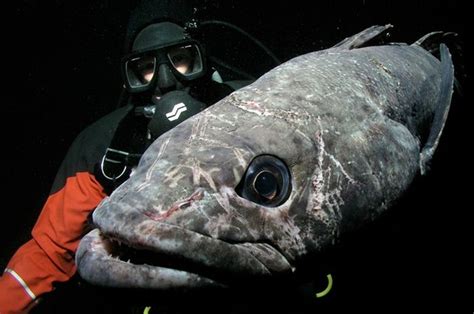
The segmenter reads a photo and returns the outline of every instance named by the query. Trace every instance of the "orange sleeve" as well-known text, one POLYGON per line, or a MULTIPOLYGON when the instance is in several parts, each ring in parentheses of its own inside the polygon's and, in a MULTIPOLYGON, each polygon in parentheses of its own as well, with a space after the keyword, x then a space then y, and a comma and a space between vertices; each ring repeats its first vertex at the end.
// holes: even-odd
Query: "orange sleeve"
POLYGON ((76 268, 74 261, 74 254, 83 235, 88 216, 106 195, 102 188, 93 175, 87 172, 80 172, 66 180, 64 187, 55 193, 49 196, 35 225, 32 232, 33 239, 20 247, 9 262, 3 275, 0 279, 0 314, 25 313, 33 306, 36 299, 44 293, 52 291, 54 282, 63 282, 68 280, 74 275, 76 268))

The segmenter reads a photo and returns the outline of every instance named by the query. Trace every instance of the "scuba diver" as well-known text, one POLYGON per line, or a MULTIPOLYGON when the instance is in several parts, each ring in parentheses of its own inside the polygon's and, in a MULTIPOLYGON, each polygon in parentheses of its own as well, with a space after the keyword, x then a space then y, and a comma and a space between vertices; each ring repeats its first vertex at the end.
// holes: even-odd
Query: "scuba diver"
POLYGON ((220 73, 213 68, 200 42, 191 36, 193 29, 187 28, 184 22, 193 14, 193 8, 177 1, 152 1, 146 5, 140 6, 132 13, 127 32, 130 43, 126 48, 128 52, 123 59, 121 65, 125 90, 119 108, 94 123, 79 134, 72 144, 54 180, 51 191, 32 231, 32 239, 19 248, 9 262, 0 280, 0 314, 29 312, 37 304, 39 299, 55 289, 55 284, 69 281, 76 272, 74 256, 80 240, 92 223, 91 214, 99 203, 130 176, 146 148, 160 135, 229 94, 234 90, 251 82, 250 80, 236 80, 228 84, 224 82, 220 73), (160 17, 150 17, 150 12, 159 12, 160 17), (154 10, 149 10, 151 4, 154 10))

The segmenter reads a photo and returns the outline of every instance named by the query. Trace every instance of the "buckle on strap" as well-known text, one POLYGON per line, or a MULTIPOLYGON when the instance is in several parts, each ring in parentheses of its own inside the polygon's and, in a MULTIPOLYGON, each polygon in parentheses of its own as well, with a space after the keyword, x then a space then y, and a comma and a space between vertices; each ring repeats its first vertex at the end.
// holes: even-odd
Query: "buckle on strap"
POLYGON ((102 174, 106 179, 114 181, 122 177, 127 171, 128 167, 135 167, 138 163, 142 155, 143 154, 133 154, 128 152, 115 149, 111 148, 107 148, 106 152, 103 157, 101 161, 100 167, 102 174))
POLYGON ((128 152, 118 150, 110 148, 107 148, 106 152, 102 158, 100 168, 103 176, 110 180, 115 180, 123 176, 127 169, 127 161, 129 154, 128 152))

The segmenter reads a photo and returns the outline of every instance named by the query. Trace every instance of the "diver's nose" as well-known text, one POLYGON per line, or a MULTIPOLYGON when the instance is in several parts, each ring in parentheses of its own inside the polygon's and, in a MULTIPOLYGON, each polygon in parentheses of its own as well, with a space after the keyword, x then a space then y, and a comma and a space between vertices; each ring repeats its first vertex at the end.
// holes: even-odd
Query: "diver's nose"
POLYGON ((168 90, 172 90, 176 89, 177 81, 171 70, 167 64, 162 64, 159 66, 158 75, 158 82, 157 86, 161 91, 168 90))

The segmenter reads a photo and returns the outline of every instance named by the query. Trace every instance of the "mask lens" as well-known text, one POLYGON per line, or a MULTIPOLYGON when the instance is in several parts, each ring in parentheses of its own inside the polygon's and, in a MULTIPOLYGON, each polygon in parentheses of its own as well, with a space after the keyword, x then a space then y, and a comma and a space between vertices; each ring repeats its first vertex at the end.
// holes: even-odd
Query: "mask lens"
POLYGON ((186 45, 172 48, 168 53, 168 57, 173 67, 180 73, 186 77, 195 74, 202 72, 203 68, 202 60, 200 52, 197 46, 190 44, 186 45))
POLYGON ((127 78, 131 88, 135 88, 144 87, 149 85, 155 74, 156 66, 156 58, 152 56, 140 56, 127 61, 126 64, 126 70, 127 78))

